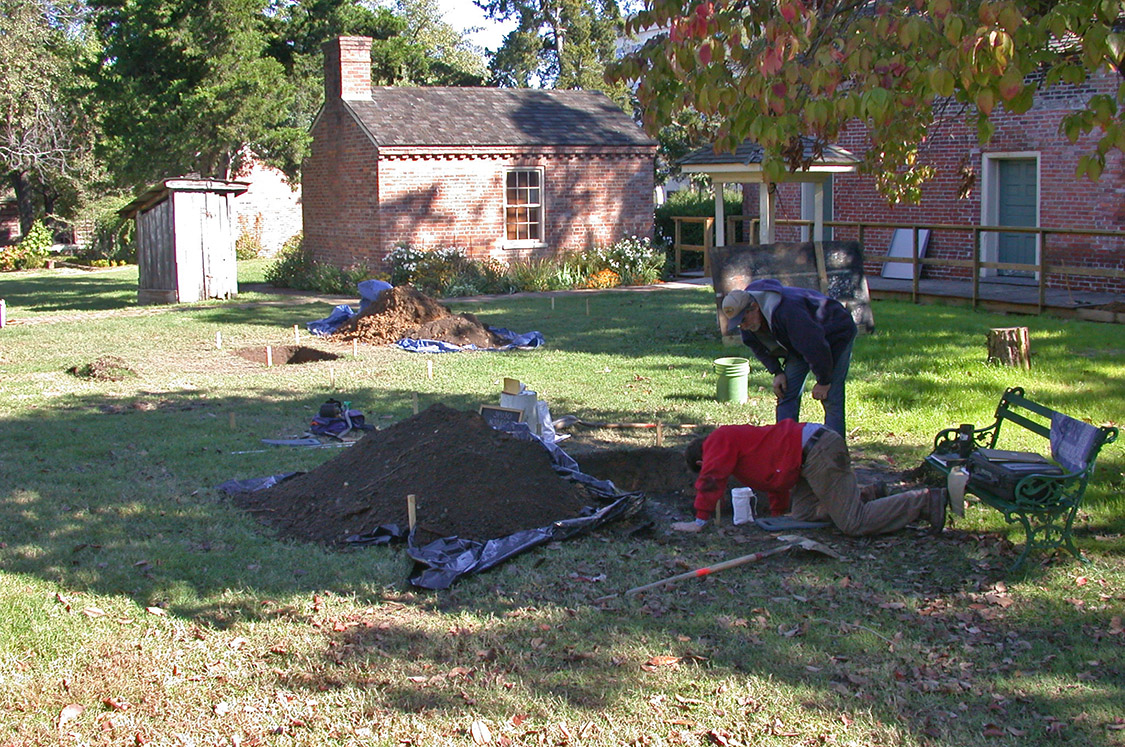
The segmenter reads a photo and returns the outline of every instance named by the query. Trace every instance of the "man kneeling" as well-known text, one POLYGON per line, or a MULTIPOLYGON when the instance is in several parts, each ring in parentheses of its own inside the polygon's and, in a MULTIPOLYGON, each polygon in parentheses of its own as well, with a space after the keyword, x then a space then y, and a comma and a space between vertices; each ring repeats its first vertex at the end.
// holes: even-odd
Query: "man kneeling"
POLYGON ((732 476, 746 486, 769 497, 771 513, 777 515, 789 508, 791 518, 804 521, 831 521, 842 533, 858 536, 893 532, 920 519, 927 520, 934 534, 944 529, 949 494, 943 489, 918 489, 863 502, 845 441, 839 434, 819 424, 785 420, 777 424, 765 426, 733 425, 720 426, 707 436, 696 439, 684 450, 688 468, 700 474, 695 483, 695 521, 673 523, 672 529, 688 532, 698 532, 711 517, 719 500, 725 496, 728 478, 732 476))

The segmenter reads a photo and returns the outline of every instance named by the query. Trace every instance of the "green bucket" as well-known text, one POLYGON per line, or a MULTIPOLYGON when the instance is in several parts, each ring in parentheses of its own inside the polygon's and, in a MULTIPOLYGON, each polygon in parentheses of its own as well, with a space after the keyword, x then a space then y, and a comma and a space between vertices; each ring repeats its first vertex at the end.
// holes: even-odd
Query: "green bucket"
POLYGON ((718 402, 725 402, 741 404, 747 402, 747 385, 749 369, 749 360, 741 357, 725 357, 714 360, 714 364, 718 377, 716 398, 718 402))

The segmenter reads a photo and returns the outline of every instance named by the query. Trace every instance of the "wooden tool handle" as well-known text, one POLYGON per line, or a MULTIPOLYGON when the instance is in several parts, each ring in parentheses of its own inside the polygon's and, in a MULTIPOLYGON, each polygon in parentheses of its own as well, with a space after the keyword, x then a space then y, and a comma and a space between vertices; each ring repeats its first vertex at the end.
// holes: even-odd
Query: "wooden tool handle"
POLYGON ((629 596, 681 580, 700 577, 733 567, 757 561, 769 556, 790 550, 794 545, 785 545, 766 551, 762 551, 718 563, 714 565, 687 572, 631 589, 625 592, 625 596, 629 596))

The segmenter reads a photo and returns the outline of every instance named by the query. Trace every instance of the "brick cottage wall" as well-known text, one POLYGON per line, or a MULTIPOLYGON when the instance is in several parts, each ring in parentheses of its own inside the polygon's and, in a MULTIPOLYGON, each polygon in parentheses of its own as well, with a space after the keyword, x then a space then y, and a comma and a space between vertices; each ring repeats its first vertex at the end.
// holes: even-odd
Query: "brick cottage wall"
MULTIPOLYGON (((997 109, 992 118, 997 130, 988 145, 980 146, 974 132, 962 119, 936 127, 921 152, 923 162, 934 166, 938 174, 924 186, 919 205, 889 205, 876 188, 874 178, 863 174, 836 176, 833 189, 834 220, 926 226, 939 224, 982 225, 981 183, 984 155, 1038 153, 1040 170, 1040 227, 1125 231, 1125 159, 1116 151, 1108 157, 1106 169, 1098 182, 1074 176, 1079 157, 1092 152, 1097 139, 1089 136, 1072 145, 1058 130, 1065 113, 1096 90, 1109 90, 1117 81, 1105 77, 1082 89, 1061 85, 1039 94, 1031 111, 1018 117, 997 109), (960 196, 963 169, 970 169, 977 181, 966 196, 960 196)), ((1064 234, 1047 236, 1046 263, 1121 270, 1125 265, 1125 242, 1121 239, 1064 234)), ((931 234, 927 258, 971 260, 973 232, 938 230, 931 234)), ((1125 293, 1125 280, 1053 274, 1048 279, 1052 287, 1125 293)), ((868 274, 880 274, 883 264, 878 258, 885 255, 891 241, 892 229, 866 229, 864 239, 868 274)), ((800 219, 800 185, 782 184, 777 193, 777 219, 800 219)), ((860 156, 868 148, 868 140, 862 126, 852 126, 837 143, 860 156)), ((922 277, 969 279, 969 268, 927 267, 922 277)), ((746 189, 745 214, 758 215, 757 188, 746 189)), ((793 241, 798 236, 796 227, 778 227, 778 241, 793 241)), ((834 239, 857 239, 855 229, 835 228, 834 239)))
POLYGON ((381 228, 370 249, 376 261, 400 243, 420 248, 460 247, 476 258, 508 259, 580 250, 610 243, 632 234, 652 238, 652 156, 648 152, 633 154, 590 150, 582 152, 553 152, 543 150, 527 153, 465 153, 425 157, 414 154, 387 155, 380 162, 379 214, 381 228), (540 246, 515 248, 506 241, 504 219, 505 173, 512 168, 543 169, 544 236, 540 246))
POLYGON ((372 246, 378 234, 378 174, 376 150, 371 141, 340 104, 330 102, 322 112, 312 131, 313 139, 310 156, 305 160, 302 171, 304 245, 318 261, 341 267, 351 267, 368 263, 372 246))
POLYGON ((253 159, 235 178, 250 184, 246 192, 234 198, 233 203, 236 213, 236 236, 249 232, 259 234, 264 254, 274 256, 286 241, 302 231, 301 185, 290 185, 281 171, 253 159))

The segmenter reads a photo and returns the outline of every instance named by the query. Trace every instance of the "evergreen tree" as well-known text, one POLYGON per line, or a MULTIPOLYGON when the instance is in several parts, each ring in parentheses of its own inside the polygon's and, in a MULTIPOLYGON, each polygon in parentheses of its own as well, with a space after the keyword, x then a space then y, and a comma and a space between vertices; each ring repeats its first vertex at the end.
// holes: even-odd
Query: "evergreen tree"
POLYGON ((100 112, 105 141, 100 154, 111 163, 120 183, 142 185, 158 179, 192 173, 211 178, 230 178, 249 149, 268 158, 296 158, 303 147, 308 133, 291 122, 294 93, 281 62, 265 53, 268 40, 264 0, 96 0, 91 2, 103 55, 93 74, 96 93, 105 108, 100 112))

